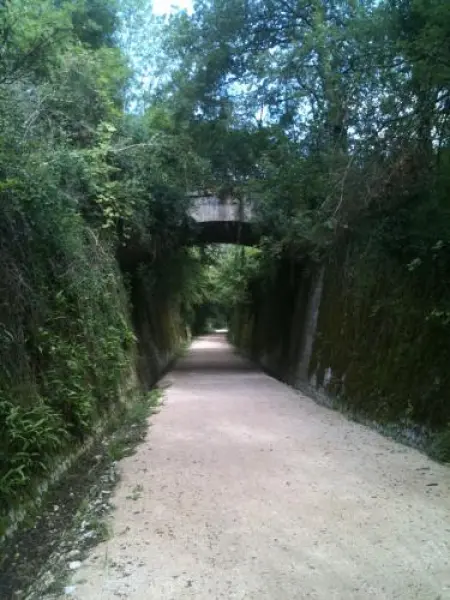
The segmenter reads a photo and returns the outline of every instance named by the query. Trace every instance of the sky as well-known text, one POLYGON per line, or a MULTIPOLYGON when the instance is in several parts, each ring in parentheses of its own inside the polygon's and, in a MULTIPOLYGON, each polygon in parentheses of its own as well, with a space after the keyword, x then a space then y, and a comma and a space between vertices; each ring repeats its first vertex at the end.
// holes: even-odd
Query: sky
POLYGON ((192 0, 153 0, 153 10, 154 14, 159 15, 169 14, 176 11, 178 9, 185 9, 189 12, 193 11, 192 10, 192 0))

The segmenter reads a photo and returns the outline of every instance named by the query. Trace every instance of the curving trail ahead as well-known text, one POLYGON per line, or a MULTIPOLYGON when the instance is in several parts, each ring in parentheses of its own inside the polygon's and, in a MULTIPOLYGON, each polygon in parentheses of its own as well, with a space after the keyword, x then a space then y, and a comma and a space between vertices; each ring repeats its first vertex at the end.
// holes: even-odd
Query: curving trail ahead
POLYGON ((450 469, 434 463, 416 451, 400 445, 321 406, 266 375, 236 355, 220 335, 197 340, 172 373, 164 408, 153 420, 148 437, 135 455, 120 462, 122 478, 115 494, 112 520, 113 538, 94 549, 74 578, 75 597, 81 600, 129 599, 134 600, 222 599, 283 600, 311 599, 450 600, 450 469))

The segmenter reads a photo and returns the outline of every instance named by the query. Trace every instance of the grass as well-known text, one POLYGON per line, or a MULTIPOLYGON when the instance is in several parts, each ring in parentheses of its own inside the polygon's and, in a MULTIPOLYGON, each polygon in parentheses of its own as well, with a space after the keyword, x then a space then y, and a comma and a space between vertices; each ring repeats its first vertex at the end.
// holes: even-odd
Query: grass
MULTIPOLYGON (((56 546, 52 543, 49 557, 43 558, 43 562, 38 562, 42 553, 38 551, 39 556, 30 557, 34 573, 39 573, 33 582, 29 582, 28 569, 23 587, 28 590, 28 599, 53 598, 59 597, 70 576, 67 553, 72 550, 78 550, 81 561, 85 556, 88 549, 92 546, 110 539, 112 532, 107 517, 112 507, 110 500, 112 491, 118 480, 115 462, 133 453, 140 442, 145 438, 148 428, 148 417, 157 411, 162 402, 162 390, 156 389, 146 394, 140 394, 126 404, 122 410, 113 417, 103 438, 103 442, 99 439, 87 464, 99 465, 100 469, 93 478, 88 489, 74 489, 76 496, 80 495, 74 511, 66 516, 64 531, 53 534, 58 536, 56 546)), ((135 501, 139 499, 143 491, 143 486, 139 484, 132 489, 129 499, 135 501)), ((64 505, 64 499, 49 499, 50 513, 54 504, 64 505)), ((68 481, 60 482, 64 489, 68 485, 68 481)), ((79 481, 72 475, 71 481, 79 481)), ((92 473, 88 465, 87 472, 92 473)))
POLYGON ((427 450, 430 456, 434 459, 440 462, 446 463, 450 463, 450 427, 445 430, 439 433, 433 434, 431 441, 427 450))
POLYGON ((131 495, 129 495, 125 498, 135 501, 137 501, 141 496, 144 488, 140 483, 133 488, 131 495))
POLYGON ((156 413, 162 401, 162 391, 157 388, 143 395, 136 401, 126 407, 119 416, 121 425, 119 430, 112 436, 108 443, 108 455, 112 461, 118 461, 128 456, 134 454, 137 444, 144 439, 147 431, 148 423, 148 417, 152 414, 156 413))
POLYGON ((96 541, 100 542, 104 542, 110 539, 112 534, 111 528, 104 518, 100 517, 94 516, 90 521, 88 525, 89 531, 94 532, 94 536, 96 541))

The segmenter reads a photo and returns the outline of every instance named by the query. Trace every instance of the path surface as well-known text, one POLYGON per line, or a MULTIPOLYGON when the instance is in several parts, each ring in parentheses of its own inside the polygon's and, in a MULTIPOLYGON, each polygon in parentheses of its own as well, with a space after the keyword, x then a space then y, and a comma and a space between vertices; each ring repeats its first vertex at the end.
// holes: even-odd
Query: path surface
POLYGON ((122 478, 113 501, 117 507, 112 518, 113 538, 96 548, 74 577, 75 597, 81 600, 131 599, 136 600, 221 599, 288 600, 301 599, 346 600, 359 599, 450 600, 450 469, 436 464, 417 452, 397 444, 321 406, 257 370, 236 355, 219 336, 197 340, 188 354, 168 377, 172 381, 163 410, 153 418, 148 437, 135 455, 120 462, 122 478))

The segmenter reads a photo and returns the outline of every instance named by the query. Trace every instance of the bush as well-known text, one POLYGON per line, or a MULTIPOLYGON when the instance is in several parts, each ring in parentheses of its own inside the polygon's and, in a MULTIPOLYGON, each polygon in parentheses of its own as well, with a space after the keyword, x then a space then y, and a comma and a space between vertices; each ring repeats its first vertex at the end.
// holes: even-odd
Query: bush
POLYGON ((434 435, 431 443, 429 448, 429 452, 432 457, 437 460, 441 462, 446 462, 450 463, 450 428, 448 428, 441 432, 434 435))
POLYGON ((0 265, 0 304, 2 317, 0 336, 0 509, 6 512, 32 492, 34 485, 59 455, 89 434, 100 416, 108 411, 118 399, 120 385, 129 373, 134 337, 128 323, 127 304, 121 280, 112 253, 86 225, 72 205, 52 185, 55 175, 54 170, 36 186, 14 186, 3 190, 0 209, 0 249, 3 259, 0 265))

